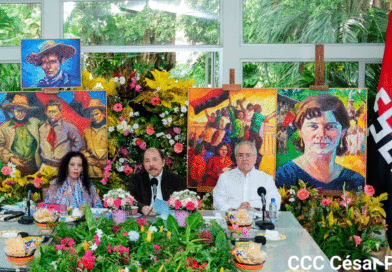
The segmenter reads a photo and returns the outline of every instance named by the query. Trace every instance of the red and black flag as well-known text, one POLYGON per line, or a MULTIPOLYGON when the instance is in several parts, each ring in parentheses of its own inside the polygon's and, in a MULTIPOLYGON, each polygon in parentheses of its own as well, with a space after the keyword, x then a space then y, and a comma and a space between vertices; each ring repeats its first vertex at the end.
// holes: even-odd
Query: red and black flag
POLYGON ((369 128, 368 146, 367 151, 368 156, 367 177, 367 184, 372 185, 376 191, 376 195, 386 192, 388 193, 388 199, 383 207, 387 214, 386 223, 389 225, 387 235, 389 245, 392 245, 392 13, 390 13, 386 35, 385 49, 383 59, 380 77, 372 119, 372 122, 369 128))
POLYGON ((202 97, 192 101, 190 101, 190 105, 194 108, 194 111, 195 115, 199 114, 199 113, 208 108, 214 107, 220 104, 229 98, 229 91, 225 91, 221 89, 214 89, 210 91, 207 94, 202 97))

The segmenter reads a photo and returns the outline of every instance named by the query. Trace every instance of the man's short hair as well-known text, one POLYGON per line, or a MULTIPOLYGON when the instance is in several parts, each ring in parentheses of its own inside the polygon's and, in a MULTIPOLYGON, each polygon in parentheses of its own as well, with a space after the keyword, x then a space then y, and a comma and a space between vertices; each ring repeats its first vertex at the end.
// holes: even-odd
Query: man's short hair
POLYGON ((164 156, 162 150, 159 149, 155 147, 149 147, 151 148, 147 148, 143 154, 143 159, 144 161, 145 154, 146 152, 153 149, 157 151, 161 159, 164 160, 164 156))
POLYGON ((237 155, 237 151, 240 146, 243 145, 247 145, 252 147, 254 151, 255 156, 257 156, 257 149, 254 143, 250 141, 244 141, 246 140, 242 141, 235 146, 235 156, 237 155))
POLYGON ((60 112, 62 112, 62 106, 60 102, 56 100, 50 100, 47 104, 45 109, 46 109, 50 106, 57 106, 60 112))

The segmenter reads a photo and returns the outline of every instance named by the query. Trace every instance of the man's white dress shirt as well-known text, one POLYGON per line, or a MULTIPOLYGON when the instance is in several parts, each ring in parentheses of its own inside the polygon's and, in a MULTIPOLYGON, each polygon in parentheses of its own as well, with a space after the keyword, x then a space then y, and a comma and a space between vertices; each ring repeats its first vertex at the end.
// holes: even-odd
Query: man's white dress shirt
POLYGON ((228 211, 230 208, 237 209, 242 202, 249 202, 252 207, 262 209, 261 197, 257 193, 259 187, 264 187, 266 190, 266 210, 269 210, 269 205, 271 201, 271 198, 274 198, 278 208, 280 211, 281 199, 280 194, 275 184, 273 177, 253 167, 253 168, 246 176, 237 168, 221 174, 213 191, 213 205, 216 210, 228 211))
MULTIPOLYGON (((161 189, 161 185, 163 170, 162 170, 160 174, 156 177, 154 177, 158 180, 157 191, 156 199, 164 200, 163 199, 162 191, 161 189)), ((151 199, 151 205, 149 206, 153 207, 154 203, 154 200, 153 187, 151 187, 152 196, 151 199)), ((153 177, 154 178, 153 176, 149 174, 150 181, 153 177)))

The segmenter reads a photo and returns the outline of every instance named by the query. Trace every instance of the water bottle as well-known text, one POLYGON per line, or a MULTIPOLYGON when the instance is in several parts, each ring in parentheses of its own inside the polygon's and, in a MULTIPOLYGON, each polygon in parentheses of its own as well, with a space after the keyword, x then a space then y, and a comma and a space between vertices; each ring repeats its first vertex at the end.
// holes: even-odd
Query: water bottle
POLYGON ((272 198, 269 206, 269 217, 272 223, 275 224, 277 223, 277 206, 275 200, 275 198, 272 198))

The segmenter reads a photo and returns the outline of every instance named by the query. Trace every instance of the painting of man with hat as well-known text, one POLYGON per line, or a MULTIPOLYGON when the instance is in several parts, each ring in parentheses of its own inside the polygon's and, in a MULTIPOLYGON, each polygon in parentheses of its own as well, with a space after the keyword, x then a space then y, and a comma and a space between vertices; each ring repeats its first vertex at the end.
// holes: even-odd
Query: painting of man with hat
POLYGON ((4 122, 0 127, 0 158, 3 165, 9 164, 9 162, 13 163, 23 176, 33 174, 37 171, 40 165, 39 144, 39 127, 42 123, 40 120, 34 117, 29 117, 31 112, 38 107, 30 106, 27 96, 20 94, 15 94, 15 95, 10 103, 4 104, 2 106, 3 111, 7 112, 12 114, 12 118, 8 121, 4 122))
POLYGON ((77 87, 81 86, 80 66, 80 39, 63 39, 59 40, 22 40, 21 46, 22 50, 22 88, 35 88, 48 87, 52 88, 67 87, 77 87))
POLYGON ((91 99, 88 106, 83 109, 86 117, 91 118, 91 123, 88 127, 84 129, 82 138, 83 140, 83 147, 82 152, 85 156, 89 164, 89 173, 90 177, 103 177, 103 170, 106 165, 107 160, 108 150, 107 142, 108 132, 106 122, 106 108, 100 99, 91 99))

